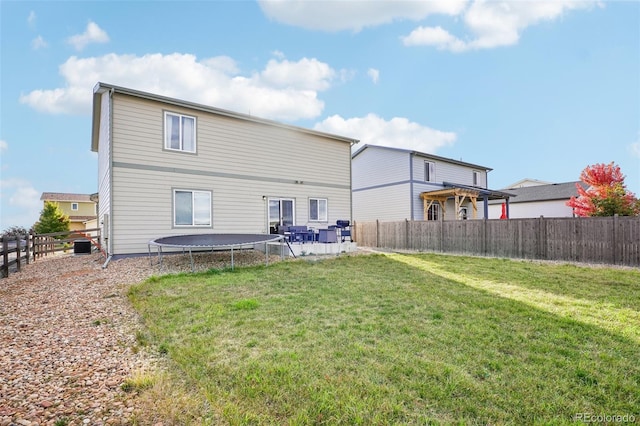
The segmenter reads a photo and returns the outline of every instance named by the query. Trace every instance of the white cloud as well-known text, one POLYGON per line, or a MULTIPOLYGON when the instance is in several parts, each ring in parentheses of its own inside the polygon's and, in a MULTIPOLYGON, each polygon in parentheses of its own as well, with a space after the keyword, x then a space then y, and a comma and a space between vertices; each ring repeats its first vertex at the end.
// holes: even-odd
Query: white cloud
POLYGON ((30 11, 30 12, 27 18, 27 22, 30 28, 35 28, 36 22, 37 17, 34 11, 30 11))
POLYGON ((26 228, 30 227, 38 220, 42 205, 40 198, 41 194, 32 185, 29 181, 22 179, 14 179, 0 180, 0 185, 2 200, 2 204, 8 205, 10 209, 4 209, 1 220, 2 222, 1 228, 3 230, 12 226, 22 226, 26 228))
POLYGON ((401 39, 406 46, 414 46, 419 45, 434 46, 439 49, 457 52, 513 45, 519 41, 520 35, 526 28, 544 21, 552 21, 560 18, 570 10, 591 8, 600 2, 593 1, 554 0, 550 1, 487 1, 475 0, 463 14, 463 22, 473 36, 469 40, 456 37, 441 27, 426 27, 420 26, 401 39))
POLYGON ((88 44, 93 43, 106 43, 110 40, 108 34, 95 23, 90 20, 84 33, 71 36, 67 40, 69 44, 73 45, 76 50, 80 51, 84 49, 88 44))
POLYGON ((149 54, 142 56, 109 54, 99 57, 80 58, 71 57, 59 67, 59 72, 66 82, 61 88, 34 90, 21 96, 19 101, 39 111, 55 114, 89 114, 91 110, 92 90, 98 81, 134 89, 252 114, 260 117, 283 120, 318 117, 322 112, 325 103, 318 99, 318 92, 327 89, 337 74, 332 68, 316 59, 304 58, 298 61, 270 60, 263 70, 247 75, 241 75, 234 59, 224 56, 199 60, 193 55, 175 53, 169 55, 149 54))
POLYGON ((4 140, 0 140, 0 152, 3 152, 7 150, 8 148, 8 143, 4 140))
POLYGON ((280 0, 259 0, 260 7, 265 15, 271 19, 285 24, 302 27, 313 30, 334 31, 349 30, 357 32, 364 28, 382 25, 402 20, 421 21, 431 15, 442 15, 461 20, 469 33, 463 37, 458 37, 442 26, 419 26, 401 39, 406 46, 433 46, 439 49, 457 52, 513 45, 518 42, 521 34, 526 28, 544 21, 552 21, 560 18, 567 12, 573 10, 591 8, 595 5, 603 6, 604 2, 596 0, 507 0, 495 1, 491 0, 419 1, 362 0, 352 1, 280 0))
POLYGON ((378 145, 414 150, 427 153, 433 153, 440 147, 453 144, 457 137, 455 133, 436 130, 410 121, 406 118, 395 117, 388 121, 374 114, 368 114, 367 116, 345 119, 338 115, 331 116, 314 126, 316 130, 355 138, 361 141, 353 149, 357 149, 365 144, 378 145))
POLYGON ((48 44, 43 38, 40 34, 34 39, 33 39, 31 43, 32 49, 37 50, 43 48, 47 48, 48 44))
POLYGON ((399 20, 410 20, 417 21, 433 14, 458 15, 464 8, 468 0, 393 1, 382 0, 334 1, 300 0, 259 0, 260 7, 265 15, 271 19, 283 23, 315 30, 333 31, 350 30, 357 32, 364 28, 386 24, 399 20))
POLYGON ((340 74, 339 80, 342 82, 346 82, 351 80, 355 78, 357 74, 357 70, 353 69, 341 69, 339 74, 340 74))
POLYGON ((466 44, 450 34, 440 26, 436 27, 419 27, 415 29, 407 36, 402 38, 403 42, 405 46, 414 46, 419 45, 430 46, 434 46, 442 50, 450 50, 456 52, 462 51, 466 49, 466 44))
POLYGON ((283 88, 290 88, 306 90, 325 90, 329 88, 333 79, 334 79, 337 73, 325 63, 323 63, 314 58, 312 59, 304 58, 296 62, 291 62, 287 60, 278 61, 274 60, 270 60, 264 70, 260 73, 259 77, 261 81, 272 87, 283 88))
POLYGON ((377 84, 379 80, 379 70, 373 68, 369 68, 367 72, 368 75, 371 79, 374 84, 377 84))

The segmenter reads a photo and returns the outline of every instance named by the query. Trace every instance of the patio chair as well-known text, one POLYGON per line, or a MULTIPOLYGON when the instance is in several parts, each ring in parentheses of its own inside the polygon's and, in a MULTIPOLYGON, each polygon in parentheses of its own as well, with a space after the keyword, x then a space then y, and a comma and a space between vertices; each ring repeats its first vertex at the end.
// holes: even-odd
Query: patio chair
POLYGON ((289 226, 289 238, 290 242, 305 242, 308 238, 307 236, 309 233, 307 226, 289 226))
POLYGON ((286 235, 289 231, 289 227, 291 226, 285 225, 277 225, 277 233, 281 235, 286 235))

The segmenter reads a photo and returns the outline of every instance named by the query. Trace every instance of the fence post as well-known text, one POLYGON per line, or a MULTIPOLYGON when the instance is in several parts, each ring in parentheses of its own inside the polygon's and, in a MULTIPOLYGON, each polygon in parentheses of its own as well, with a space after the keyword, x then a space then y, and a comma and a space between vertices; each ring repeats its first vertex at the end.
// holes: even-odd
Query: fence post
POLYGON ((1 237, 2 243, 2 253, 3 257, 2 272, 2 277, 8 277, 9 275, 9 265, 8 248, 8 244, 7 237, 3 237, 2 239, 1 237))
POLYGON ((536 244, 536 258, 541 259, 545 259, 543 252, 543 221, 544 217, 541 215, 537 220, 536 244))
POLYGON ((26 245, 25 249, 26 251, 26 262, 27 266, 30 262, 31 248, 30 234, 26 234, 28 235, 25 235, 26 245))
POLYGON ((621 245, 620 240, 618 234, 618 214, 614 214, 613 219, 612 245, 613 257, 612 261, 614 265, 618 263, 619 256, 618 255, 618 250, 621 245))
POLYGON ((412 247, 410 243, 409 223, 409 220, 405 218, 405 249, 411 249, 412 247))
POLYGON ((21 251, 22 253, 21 244, 21 237, 19 234, 15 237, 16 239, 16 266, 18 273, 21 269, 21 255, 22 257, 21 251))
POLYGON ((33 255, 34 263, 37 259, 38 255, 38 245, 39 239, 36 233, 32 231, 31 233, 32 237, 33 245, 33 255))
MULTIPOLYGON (((487 256, 487 240, 488 236, 487 223, 487 218, 485 213, 485 217, 483 219, 483 233, 482 248, 482 252, 483 256, 487 256)), ((485 208, 486 206, 486 198, 485 200, 485 208)))

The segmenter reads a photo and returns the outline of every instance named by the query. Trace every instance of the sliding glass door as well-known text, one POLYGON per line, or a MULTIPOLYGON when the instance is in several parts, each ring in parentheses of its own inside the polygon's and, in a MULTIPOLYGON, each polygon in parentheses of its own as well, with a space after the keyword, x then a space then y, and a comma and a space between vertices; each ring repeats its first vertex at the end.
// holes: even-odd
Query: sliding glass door
POLYGON ((268 218, 269 226, 271 232, 277 231, 278 225, 290 226, 295 224, 295 207, 293 199, 277 198, 269 198, 268 218))

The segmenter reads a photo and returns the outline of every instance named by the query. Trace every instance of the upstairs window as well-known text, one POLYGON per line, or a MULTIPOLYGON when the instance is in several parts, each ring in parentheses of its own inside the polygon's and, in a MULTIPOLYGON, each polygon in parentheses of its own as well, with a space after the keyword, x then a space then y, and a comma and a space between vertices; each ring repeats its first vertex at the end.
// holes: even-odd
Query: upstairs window
POLYGON ((309 221, 327 222, 327 200, 318 198, 309 198, 309 221))
POLYGON ((71 203, 71 210, 73 211, 77 211, 79 208, 78 203, 71 203))
POLYGON ((479 172, 477 171, 473 171, 473 186, 478 186, 479 184, 479 172))
POLYGON ((180 227, 187 226, 211 226, 212 217, 211 210, 211 191, 183 190, 174 190, 174 226, 180 227))
POLYGON ((165 124, 165 149, 192 153, 196 153, 196 118, 189 116, 175 113, 165 112, 164 118, 165 124))
POLYGON ((430 161, 425 161, 425 181, 428 182, 435 182, 435 163, 430 161))

